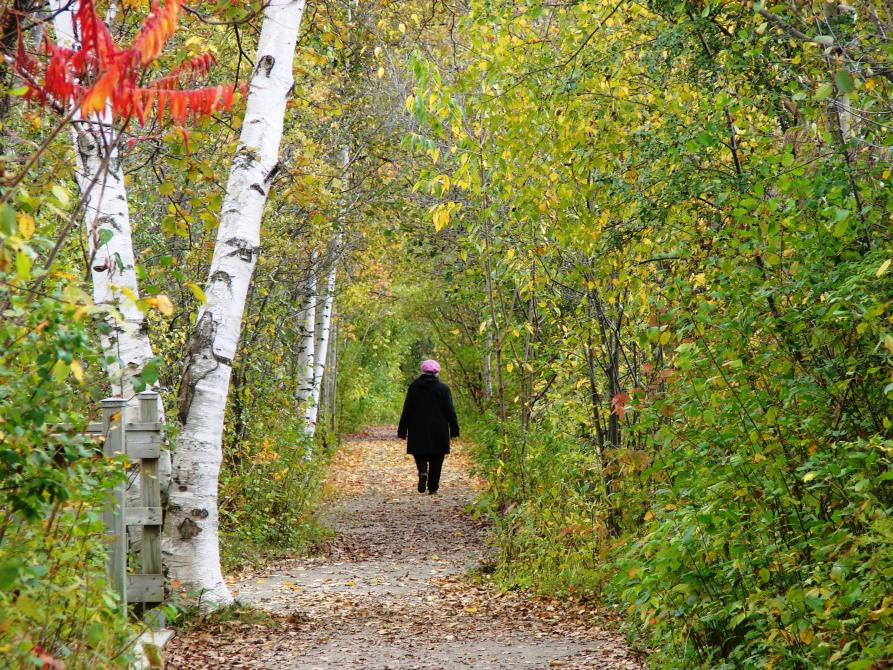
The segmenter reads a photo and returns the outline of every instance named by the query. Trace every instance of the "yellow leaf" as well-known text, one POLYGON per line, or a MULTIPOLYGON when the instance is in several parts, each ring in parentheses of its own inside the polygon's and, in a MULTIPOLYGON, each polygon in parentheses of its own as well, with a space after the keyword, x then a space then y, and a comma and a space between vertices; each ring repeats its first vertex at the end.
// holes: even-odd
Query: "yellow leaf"
POLYGON ((206 304, 207 300, 203 289, 194 283, 187 283, 187 286, 193 294, 196 299, 202 304, 206 304))
POLYGON ((71 372, 75 378, 79 383, 84 383, 84 373, 83 368, 80 362, 76 359, 73 359, 70 365, 71 372))
MULTIPOLYGON (((19 232, 24 239, 29 240, 33 235, 35 231, 35 221, 31 215, 23 212, 21 212, 17 215, 19 232)), ((888 260, 887 264, 889 264, 888 260)))
POLYGON ((403 34, 405 34, 407 29, 405 24, 404 23, 400 23, 398 26, 399 31, 403 34))
POLYGON ((156 305, 159 311, 164 315, 168 317, 172 316, 174 311, 173 303, 171 301, 167 296, 163 294, 159 294, 156 298, 156 305))
POLYGON ((647 521, 653 520, 655 516, 653 512, 654 511, 648 510, 644 516, 644 520, 647 521))
POLYGON ((379 67, 377 71, 377 74, 379 78, 383 78, 385 73, 384 67, 379 67))
POLYGON ((629 569, 628 573, 628 577, 631 578, 635 578, 638 572, 638 566, 634 565, 629 569))
POLYGON ((433 219, 436 231, 439 231, 449 224, 450 218, 450 214, 448 210, 441 207, 434 212, 433 219))
MULTIPOLYGON (((890 266, 893 259, 888 259, 883 262, 876 272, 876 277, 881 277, 887 270, 890 266)), ((20 226, 21 229, 21 223, 20 226)))

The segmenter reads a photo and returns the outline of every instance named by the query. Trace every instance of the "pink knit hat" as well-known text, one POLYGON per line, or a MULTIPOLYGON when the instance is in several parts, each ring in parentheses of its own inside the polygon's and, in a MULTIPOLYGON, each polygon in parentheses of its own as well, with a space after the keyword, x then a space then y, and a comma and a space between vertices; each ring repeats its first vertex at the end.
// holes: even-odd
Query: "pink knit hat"
POLYGON ((438 362, 432 359, 429 359, 422 362, 420 368, 423 373, 427 373, 436 374, 440 372, 440 366, 438 362))

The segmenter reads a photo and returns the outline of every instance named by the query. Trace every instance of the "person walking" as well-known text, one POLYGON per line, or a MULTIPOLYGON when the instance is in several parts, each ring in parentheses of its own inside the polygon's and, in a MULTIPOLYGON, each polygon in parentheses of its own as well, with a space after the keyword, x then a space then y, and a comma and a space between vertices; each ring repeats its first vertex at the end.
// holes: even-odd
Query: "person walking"
POLYGON ((418 472, 418 493, 436 494, 438 490, 444 456, 450 452, 450 438, 459 438, 459 427, 449 387, 437 378, 441 365, 435 360, 429 359, 421 363, 421 374, 408 388, 398 428, 398 438, 407 440, 407 453, 414 457, 418 472))

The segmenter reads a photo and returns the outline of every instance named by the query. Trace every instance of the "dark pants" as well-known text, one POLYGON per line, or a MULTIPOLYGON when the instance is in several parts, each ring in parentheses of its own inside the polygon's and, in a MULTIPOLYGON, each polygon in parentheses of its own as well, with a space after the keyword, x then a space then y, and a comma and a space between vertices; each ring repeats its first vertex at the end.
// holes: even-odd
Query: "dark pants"
POLYGON ((419 475, 427 473, 428 479, 427 487, 429 492, 435 492, 438 490, 444 456, 444 454, 434 454, 432 455, 414 456, 419 475))

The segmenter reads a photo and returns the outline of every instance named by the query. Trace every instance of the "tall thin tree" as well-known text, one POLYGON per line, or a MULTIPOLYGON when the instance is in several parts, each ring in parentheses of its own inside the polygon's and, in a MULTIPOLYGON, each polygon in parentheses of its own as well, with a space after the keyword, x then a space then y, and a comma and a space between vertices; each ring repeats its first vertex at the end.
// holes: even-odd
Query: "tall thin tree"
POLYGON ((210 606, 227 604, 234 600, 222 576, 219 545, 217 494, 225 410, 233 359, 237 350, 247 293, 260 249, 260 224, 265 204, 279 165, 278 157, 288 96, 293 86, 293 59, 305 3, 301 0, 273 0, 266 6, 241 134, 225 192, 218 233, 205 291, 208 300, 201 310, 188 344, 188 363, 181 382, 179 413, 184 428, 177 439, 168 512, 165 523, 164 544, 169 574, 210 606))

